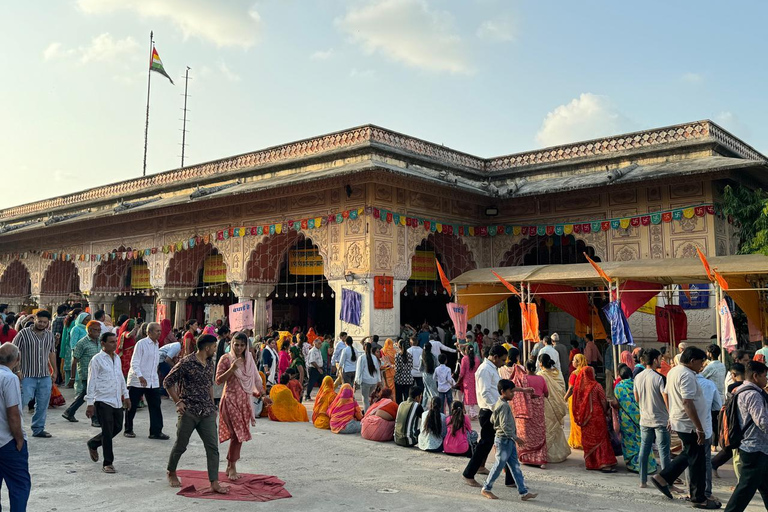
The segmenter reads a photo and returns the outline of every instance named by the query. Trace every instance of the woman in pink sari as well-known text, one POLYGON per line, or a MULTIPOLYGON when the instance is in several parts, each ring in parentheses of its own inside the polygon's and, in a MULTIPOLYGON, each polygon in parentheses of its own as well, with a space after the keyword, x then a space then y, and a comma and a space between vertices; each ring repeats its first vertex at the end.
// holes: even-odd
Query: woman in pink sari
POLYGON ((392 399, 392 391, 388 388, 381 389, 380 398, 369 406, 361 422, 361 436, 365 439, 373 441, 382 442, 392 441, 394 437, 395 419, 397 413, 398 405, 392 399))
POLYGON ((461 361, 458 382, 457 386, 462 390, 467 413, 470 419, 476 419, 478 416, 478 411, 475 381, 475 375, 480 364, 480 359, 476 356, 472 345, 465 346, 465 354, 461 361))
POLYGON ((535 361, 533 361, 534 374, 530 374, 524 367, 518 364, 519 350, 513 347, 508 350, 508 360, 507 365, 500 368, 499 373, 501 377, 513 381, 516 387, 533 392, 520 392, 515 394, 511 404, 516 424, 518 436, 525 441, 525 446, 518 448, 518 458, 521 463, 545 468, 548 458, 546 442, 546 427, 544 405, 544 393, 548 391, 546 387, 546 381, 541 377, 535 375, 535 361))
POLYGON ((263 383, 248 346, 248 337, 243 333, 237 333, 233 339, 232 348, 230 352, 221 357, 216 372, 216 383, 224 386, 220 402, 219 435, 219 443, 230 441, 227 457, 228 462, 226 471, 227 477, 231 480, 237 480, 239 476, 236 470, 236 462, 240 459, 241 444, 252 439, 249 428, 255 424, 255 415, 253 407, 253 397, 259 397, 263 392, 263 383))
POLYGON ((278 355, 278 363, 277 367, 278 371, 278 383, 281 378, 283 373, 290 367, 291 363, 291 358, 289 350, 291 345, 290 339, 285 339, 280 347, 280 351, 278 355))

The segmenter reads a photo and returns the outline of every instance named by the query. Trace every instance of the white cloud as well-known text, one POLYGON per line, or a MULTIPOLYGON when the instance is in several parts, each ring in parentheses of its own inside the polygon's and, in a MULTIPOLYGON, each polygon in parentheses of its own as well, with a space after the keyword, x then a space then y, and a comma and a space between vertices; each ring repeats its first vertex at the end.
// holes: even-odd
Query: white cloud
POLYGON ((714 121, 735 135, 741 138, 749 138, 752 132, 748 126, 742 122, 740 118, 735 114, 729 111, 722 111, 714 117, 714 121))
POLYGON ((375 0, 362 6, 350 9, 343 18, 337 19, 336 24, 340 29, 350 35, 353 42, 361 44, 367 54, 380 53, 391 60, 403 63, 409 66, 434 71, 445 71, 453 73, 471 73, 472 69, 463 51, 461 38, 454 32, 453 16, 448 12, 435 9, 427 0, 375 0))
POLYGON ((333 54, 333 50, 332 48, 324 51, 315 51, 315 52, 311 54, 310 59, 315 60, 328 60, 333 54))
POLYGON ((686 82, 693 83, 698 83, 702 81, 703 80, 703 76, 699 73, 687 72, 682 75, 682 80, 686 82))
POLYGON ((48 47, 44 50, 43 55, 44 60, 48 61, 53 59, 59 56, 62 45, 60 42, 51 42, 48 47))
POLYGON ((354 68, 350 71, 349 76, 352 78, 370 78, 375 76, 375 70, 370 69, 361 70, 354 68))
POLYGON ((219 66, 220 71, 227 80, 234 82, 240 81, 241 77, 236 73, 230 70, 226 64, 222 62, 219 66))
POLYGON ((547 114, 536 136, 536 141, 542 146, 552 146, 625 132, 633 129, 633 123, 622 114, 618 110, 607 97, 583 92, 579 97, 566 104, 559 106, 547 114))
POLYGON ((137 42, 130 36, 123 39, 115 40, 109 33, 105 33, 93 38, 89 46, 79 48, 80 62, 84 64, 95 61, 108 62, 117 62, 126 56, 132 55, 138 50, 139 46, 137 42))
POLYGON ((477 35, 479 38, 497 42, 506 42, 515 40, 516 31, 513 22, 507 18, 499 18, 492 20, 487 20, 481 24, 477 31, 477 35))
POLYGON ((254 45, 257 41, 261 26, 261 17, 249 1, 242 0, 229 0, 225 2, 212 2, 204 0, 78 0, 78 5, 83 12, 90 14, 107 14, 125 10, 133 12, 143 18, 166 20, 174 24, 183 34, 185 38, 198 37, 222 47, 227 46, 236 46, 247 48, 254 45))

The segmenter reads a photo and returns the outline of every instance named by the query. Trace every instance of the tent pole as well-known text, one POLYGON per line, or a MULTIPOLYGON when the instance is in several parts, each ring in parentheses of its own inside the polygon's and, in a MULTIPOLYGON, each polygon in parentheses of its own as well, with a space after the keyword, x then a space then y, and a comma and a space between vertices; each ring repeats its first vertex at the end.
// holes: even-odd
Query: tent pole
MULTIPOLYGON (((523 356, 524 360, 527 360, 527 343, 525 333, 526 318, 522 306, 521 309, 521 331, 522 335, 521 344, 521 351, 520 351, 523 356)), ((522 280, 520 283, 520 297, 521 305, 525 304, 525 284, 522 280)))
MULTIPOLYGON (((614 340, 611 340, 611 342, 615 348, 614 351, 614 378, 618 378, 618 361, 620 353, 620 346, 614 343, 614 340)), ((615 295, 616 301, 620 301, 619 282, 618 277, 614 283, 615 289, 615 295)), ((609 291, 610 294, 610 288, 609 291)))
MULTIPOLYGON (((674 332, 674 319, 670 312, 667 310, 668 328, 669 334, 670 350, 674 352, 677 346, 675 343, 674 332)), ((667 304, 673 305, 674 301, 674 292, 671 287, 667 294, 667 304)))

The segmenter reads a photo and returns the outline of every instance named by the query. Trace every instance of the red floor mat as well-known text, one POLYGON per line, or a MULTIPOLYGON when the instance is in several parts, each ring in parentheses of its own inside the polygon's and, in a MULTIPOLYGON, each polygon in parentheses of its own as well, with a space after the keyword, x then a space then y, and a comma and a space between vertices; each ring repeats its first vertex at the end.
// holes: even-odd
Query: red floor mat
POLYGON ((284 487, 285 482, 274 476, 247 474, 240 474, 241 478, 236 481, 231 481, 227 478, 225 473, 219 473, 220 483, 230 487, 230 492, 226 494, 211 493, 207 472, 203 471, 181 470, 176 472, 182 483, 182 488, 177 494, 183 496, 195 498, 235 501, 264 502, 293 497, 284 487))

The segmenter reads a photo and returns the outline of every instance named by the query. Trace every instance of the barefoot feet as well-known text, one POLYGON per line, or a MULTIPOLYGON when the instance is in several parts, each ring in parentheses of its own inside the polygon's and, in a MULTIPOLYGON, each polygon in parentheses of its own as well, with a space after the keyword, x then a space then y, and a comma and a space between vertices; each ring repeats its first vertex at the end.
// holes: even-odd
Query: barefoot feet
POLYGON ((481 493, 481 495, 489 499, 495 500, 499 499, 497 496, 490 491, 482 490, 481 493))
POLYGON ((167 476, 170 487, 174 488, 178 488, 181 487, 181 483, 177 476, 175 472, 173 472, 167 471, 167 476))

